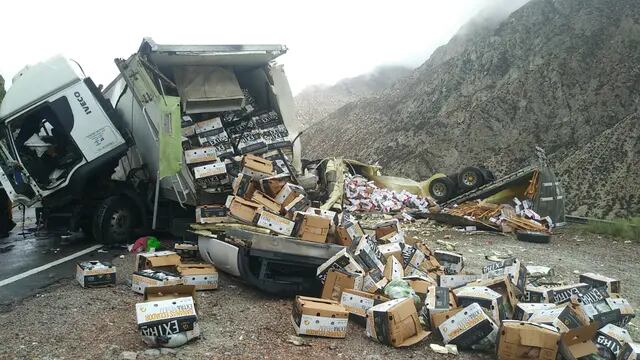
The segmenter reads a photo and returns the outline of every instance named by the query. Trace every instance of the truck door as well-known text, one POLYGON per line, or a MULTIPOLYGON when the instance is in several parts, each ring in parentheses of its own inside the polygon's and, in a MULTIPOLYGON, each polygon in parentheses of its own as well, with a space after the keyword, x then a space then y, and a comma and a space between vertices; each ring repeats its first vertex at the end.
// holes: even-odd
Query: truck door
POLYGON ((39 200, 39 189, 33 180, 22 167, 11 155, 9 150, 10 146, 6 131, 3 127, 0 131, 0 183, 12 202, 22 204, 27 206, 31 206, 39 200))

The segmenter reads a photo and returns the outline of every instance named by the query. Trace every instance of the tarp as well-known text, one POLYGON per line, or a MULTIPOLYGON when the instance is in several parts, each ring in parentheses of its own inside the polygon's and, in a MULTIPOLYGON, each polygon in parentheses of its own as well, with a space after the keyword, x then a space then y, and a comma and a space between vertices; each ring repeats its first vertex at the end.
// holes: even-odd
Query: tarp
POLYGON ((161 121, 161 125, 159 131, 159 177, 162 178, 175 175, 181 170, 182 152, 180 101, 180 97, 164 96, 164 101, 159 101, 162 116, 161 121))

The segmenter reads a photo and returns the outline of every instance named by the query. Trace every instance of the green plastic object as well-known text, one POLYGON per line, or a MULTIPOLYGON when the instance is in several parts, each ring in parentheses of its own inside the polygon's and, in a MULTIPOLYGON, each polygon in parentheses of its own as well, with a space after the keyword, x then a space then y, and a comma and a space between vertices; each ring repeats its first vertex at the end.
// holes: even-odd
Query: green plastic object
POLYGON ((421 306, 421 301, 419 297, 411 287, 408 282, 402 279, 393 280, 386 285, 384 289, 384 294, 391 299, 407 298, 409 297, 413 298, 415 305, 418 310, 421 306))
POLYGON ((146 252, 150 252, 152 248, 153 249, 155 250, 159 249, 160 245, 160 244, 159 240, 156 237, 150 236, 147 237, 146 246, 146 252))

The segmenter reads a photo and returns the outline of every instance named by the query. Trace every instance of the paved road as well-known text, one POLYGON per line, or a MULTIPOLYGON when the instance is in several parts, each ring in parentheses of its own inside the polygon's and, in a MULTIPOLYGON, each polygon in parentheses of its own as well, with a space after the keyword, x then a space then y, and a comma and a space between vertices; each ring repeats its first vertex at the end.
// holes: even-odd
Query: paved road
POLYGON ((11 249, 5 252, 0 252, 0 311, 10 309, 12 304, 37 293, 39 289, 46 287, 64 278, 73 278, 75 274, 75 269, 77 261, 90 260, 110 261, 115 257, 122 253, 122 250, 98 250, 96 244, 84 239, 63 239, 57 234, 36 231, 35 216, 32 210, 27 213, 24 224, 25 231, 22 230, 22 211, 14 211, 14 221, 18 224, 9 237, 4 239, 0 239, 0 248, 13 245, 11 249), (49 267, 36 273, 38 269, 43 267, 49 267), (81 254, 84 250, 86 254, 81 254))

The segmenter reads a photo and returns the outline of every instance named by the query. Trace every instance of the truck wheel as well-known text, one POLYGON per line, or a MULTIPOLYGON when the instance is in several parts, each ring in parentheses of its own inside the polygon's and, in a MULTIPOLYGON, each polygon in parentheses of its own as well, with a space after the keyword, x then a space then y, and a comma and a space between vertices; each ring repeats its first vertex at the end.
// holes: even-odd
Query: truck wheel
POLYGON ((441 177, 432 180, 429 185, 429 192, 436 202, 442 202, 446 201, 452 197, 455 191, 455 185, 453 181, 448 177, 441 177))
POLYGON ((134 236, 133 232, 135 228, 139 226, 140 220, 135 206, 127 198, 120 196, 112 196, 100 203, 94 215, 92 225, 94 238, 97 242, 105 244, 125 244, 131 242, 134 236))
POLYGON ((466 192, 477 188, 483 185, 484 179, 481 170, 475 167, 466 167, 461 170, 458 175, 458 186, 466 192))

